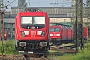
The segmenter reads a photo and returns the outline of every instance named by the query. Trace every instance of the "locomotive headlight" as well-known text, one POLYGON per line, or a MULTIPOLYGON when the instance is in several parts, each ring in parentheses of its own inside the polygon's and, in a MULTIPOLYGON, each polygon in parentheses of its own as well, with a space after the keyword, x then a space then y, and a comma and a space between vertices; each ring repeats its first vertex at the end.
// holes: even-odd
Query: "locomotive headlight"
POLYGON ((57 36, 60 36, 60 34, 57 34, 57 36))
POLYGON ((26 46, 26 42, 19 42, 19 46, 23 47, 26 46))
POLYGON ((21 31, 21 36, 25 37, 25 32, 23 31, 21 31))
POLYGON ((41 36, 44 37, 45 35, 45 31, 42 31, 41 36))
POLYGON ((50 36, 53 36, 53 34, 50 34, 50 36))
POLYGON ((6 34, 3 35, 6 36, 6 34))
POLYGON ((47 42, 40 42, 40 46, 43 47, 47 46, 47 42))
POLYGON ((37 34, 40 35, 41 35, 42 31, 37 31, 37 34))

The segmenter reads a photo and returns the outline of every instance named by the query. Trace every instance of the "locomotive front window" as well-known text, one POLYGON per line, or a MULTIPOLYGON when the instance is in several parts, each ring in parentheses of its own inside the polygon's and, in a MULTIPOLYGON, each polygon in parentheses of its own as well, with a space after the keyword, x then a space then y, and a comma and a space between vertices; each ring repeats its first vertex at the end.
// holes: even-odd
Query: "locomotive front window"
POLYGON ((29 24, 27 23, 32 24, 32 17, 21 17, 21 24, 29 24))
POLYGON ((53 32, 59 32, 61 30, 58 28, 50 28, 50 31, 53 32))
POLYGON ((50 28, 50 31, 53 32, 54 32, 54 28, 50 28))
POLYGON ((31 29, 38 29, 46 27, 45 26, 45 17, 39 17, 41 16, 38 17, 35 16, 31 17, 21 17, 21 24, 22 28, 31 29))
POLYGON ((34 24, 45 24, 45 17, 34 17, 34 24))
POLYGON ((61 30, 59 28, 55 28, 55 31, 59 32, 61 30))

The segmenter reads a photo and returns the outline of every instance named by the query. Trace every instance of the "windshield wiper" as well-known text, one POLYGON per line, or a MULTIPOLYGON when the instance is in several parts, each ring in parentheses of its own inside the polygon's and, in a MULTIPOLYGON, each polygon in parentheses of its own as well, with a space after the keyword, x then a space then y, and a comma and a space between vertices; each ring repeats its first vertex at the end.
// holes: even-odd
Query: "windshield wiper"
POLYGON ((26 26, 27 28, 30 27, 31 23, 32 23, 32 19, 26 26))

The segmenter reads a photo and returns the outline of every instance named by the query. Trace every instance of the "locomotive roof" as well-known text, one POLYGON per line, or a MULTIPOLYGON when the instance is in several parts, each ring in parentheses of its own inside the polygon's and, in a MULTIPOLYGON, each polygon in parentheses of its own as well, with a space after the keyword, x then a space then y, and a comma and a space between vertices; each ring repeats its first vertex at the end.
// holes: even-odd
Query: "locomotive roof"
POLYGON ((17 15, 28 16, 42 16, 49 15, 45 12, 31 12, 27 11, 29 12, 20 12, 16 15, 19 16, 17 15))
POLYGON ((72 26, 62 23, 52 23, 50 24, 55 24, 56 26, 60 25, 70 27, 72 26))
POLYGON ((56 26, 50 26, 50 28, 56 28, 61 27, 62 29, 62 26, 60 25, 56 26))

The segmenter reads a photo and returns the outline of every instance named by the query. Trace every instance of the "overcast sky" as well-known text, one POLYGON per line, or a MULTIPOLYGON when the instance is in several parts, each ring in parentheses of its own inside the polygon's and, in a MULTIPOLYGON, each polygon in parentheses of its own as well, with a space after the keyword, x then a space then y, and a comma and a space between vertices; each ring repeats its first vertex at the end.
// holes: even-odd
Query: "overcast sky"
MULTIPOLYGON (((58 1, 59 4, 55 5, 55 7, 70 7, 72 3, 72 0, 26 0, 28 3, 28 7, 54 7, 54 4, 49 4, 51 3, 55 3, 55 1, 58 1)), ((11 2, 10 6, 9 7, 8 5, 9 11, 11 7, 17 7, 18 3, 18 0, 8 0, 4 0, 4 5, 9 3, 6 2, 9 1, 10 4, 11 2), (11 3, 12 1, 13 3, 11 3), (13 1, 14 1, 15 2, 13 2, 13 1)))

